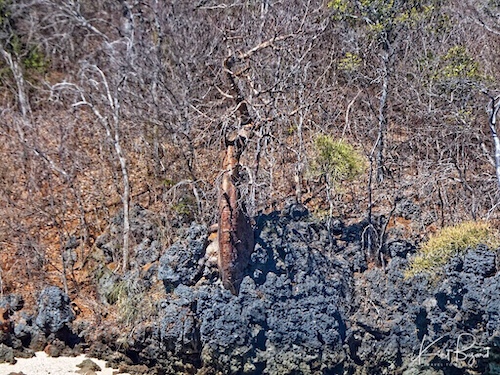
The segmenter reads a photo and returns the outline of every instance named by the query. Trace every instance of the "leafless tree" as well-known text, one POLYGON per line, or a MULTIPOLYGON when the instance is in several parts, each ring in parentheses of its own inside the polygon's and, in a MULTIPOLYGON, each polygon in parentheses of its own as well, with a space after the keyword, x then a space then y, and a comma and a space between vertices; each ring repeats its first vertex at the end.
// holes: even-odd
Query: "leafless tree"
POLYGON ((131 191, 127 160, 124 153, 120 132, 121 121, 120 120, 120 101, 118 95, 119 88, 116 88, 113 94, 106 77, 102 70, 94 64, 84 68, 85 72, 89 72, 90 76, 84 75, 85 79, 93 80, 92 76, 94 72, 101 81, 95 81, 102 85, 104 90, 103 94, 106 99, 105 104, 107 111, 110 115, 109 117, 101 113, 95 102, 95 98, 87 98, 86 93, 77 86, 81 100, 73 104, 74 107, 84 106, 88 106, 104 128, 107 138, 112 144, 119 162, 122 175, 122 180, 123 188, 121 197, 123 208, 123 230, 122 269, 124 273, 128 269, 129 265, 130 221, 130 199, 131 191))
MULTIPOLYGON (((3 154, 7 160, 1 168, 0 197, 5 231, 13 234, 8 246, 39 260, 45 266, 66 273, 45 239, 49 230, 62 250, 71 236, 84 237, 78 256, 83 261, 91 252, 92 238, 101 234, 118 209, 125 213, 121 253, 115 255, 125 269, 134 263, 127 252, 135 240, 130 233, 129 206, 139 200, 165 215, 164 226, 184 225, 191 220, 220 223, 221 271, 225 285, 235 291, 251 245, 250 217, 279 208, 285 199, 294 195, 319 217, 324 213, 357 219, 366 207, 374 228, 379 215, 397 216, 394 203, 400 195, 417 203, 424 212, 415 225, 421 237, 431 228, 470 217, 496 217, 498 173, 495 179, 490 163, 499 165, 489 150, 498 141, 487 132, 495 127, 499 98, 490 102, 488 120, 477 88, 485 84, 493 93, 499 77, 498 7, 491 2, 434 2, 424 9, 414 2, 364 2, 368 16, 339 21, 334 10, 321 0, 275 2, 163 1, 21 0, 8 3, 12 24, 1 24, 0 64, 3 69, 0 78, 4 88, 0 97, 4 121, 0 126, 3 154), (317 134, 340 138, 363 148, 373 167, 369 174, 343 187, 343 194, 332 195, 324 180, 310 174, 317 134), (447 51, 459 45, 487 80, 459 77, 443 78, 447 51), (36 50, 44 60, 43 69, 30 67, 29 59, 36 50), (358 58, 350 68, 341 67, 348 53, 358 58), (388 4, 396 8, 387 9, 383 20, 374 8, 388 4), (8 35, 14 35, 19 42, 15 50, 8 35)), ((382 251, 380 238, 391 232, 388 220, 375 232, 373 249, 382 251)), ((355 7, 361 2, 345 2, 355 7)), ((71 292, 71 278, 66 283, 71 292)))
POLYGON ((500 141, 497 132, 496 121, 498 113, 500 109, 500 96, 495 97, 491 96, 490 98, 489 117, 489 126, 494 146, 494 156, 495 166, 497 181, 499 189, 500 189, 500 141))

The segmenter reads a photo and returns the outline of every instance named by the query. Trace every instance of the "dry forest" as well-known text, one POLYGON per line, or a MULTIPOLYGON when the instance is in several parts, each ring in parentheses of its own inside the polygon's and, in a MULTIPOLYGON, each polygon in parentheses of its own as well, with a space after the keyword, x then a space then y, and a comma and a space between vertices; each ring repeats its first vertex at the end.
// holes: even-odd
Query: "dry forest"
POLYGON ((118 274, 144 266, 136 263, 130 249, 140 241, 130 229, 130 214, 139 205, 154 213, 161 231, 157 234, 164 250, 176 240, 176 231, 194 221, 210 226, 218 222, 218 205, 228 161, 238 161, 237 203, 251 218, 280 209, 289 198, 302 202, 317 220, 373 221, 370 238, 375 252, 383 247, 387 231, 418 243, 441 228, 466 221, 486 220, 496 226, 500 218, 500 148, 495 129, 500 100, 500 2, 496 0, 353 1, 343 0, 192 0, 0 0, 0 294, 19 293, 31 302, 45 285, 60 285, 87 318, 102 310, 94 288, 94 269, 101 263, 118 274), (120 242, 110 261, 101 259, 95 242, 114 220, 123 222, 120 242), (399 214, 401 204, 419 215, 399 214))

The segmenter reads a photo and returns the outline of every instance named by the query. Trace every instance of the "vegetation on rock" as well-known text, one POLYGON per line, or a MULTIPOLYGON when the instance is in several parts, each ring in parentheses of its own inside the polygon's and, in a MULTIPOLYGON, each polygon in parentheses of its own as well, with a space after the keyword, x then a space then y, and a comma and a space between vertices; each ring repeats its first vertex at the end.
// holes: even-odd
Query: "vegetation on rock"
POLYGON ((481 244, 487 245, 491 250, 495 250, 500 244, 500 237, 497 229, 493 228, 490 223, 482 221, 467 221, 453 226, 445 227, 436 233, 431 235, 429 239, 421 246, 416 256, 411 262, 404 276, 409 278, 418 274, 425 274, 431 277, 436 277, 441 276, 443 267, 449 262, 452 257, 462 255, 468 251, 474 249, 481 244))
MULTIPOLYGON (((327 230, 335 231, 333 215, 348 223, 368 221, 360 252, 384 255, 394 233, 392 222, 401 224, 416 244, 428 231, 472 219, 487 218, 493 228, 500 220, 499 192, 495 167, 500 156, 494 158, 492 137, 499 106, 500 31, 498 2, 404 1, 301 1, 297 0, 252 2, 180 1, 0 0, 0 156, 0 293, 20 293, 31 306, 44 285, 58 285, 82 311, 78 318, 113 319, 132 297, 142 293, 142 286, 118 284, 132 275, 141 275, 141 267, 158 264, 167 249, 177 240, 179 231, 194 221, 209 226, 218 222, 217 203, 223 179, 233 184, 236 192, 229 211, 242 210, 251 218, 278 210, 291 198, 311 212, 325 212, 330 224, 327 230), (99 299, 92 271, 111 264, 117 287, 108 306, 99 299), (222 169, 229 142, 234 149, 233 180, 222 169), (400 216, 395 206, 404 201, 418 208, 419 215, 400 216), (154 224, 136 220, 146 212, 155 214, 154 224)), ((184 269, 195 267, 186 259, 184 269)), ((241 238, 227 237, 236 244, 241 238)))

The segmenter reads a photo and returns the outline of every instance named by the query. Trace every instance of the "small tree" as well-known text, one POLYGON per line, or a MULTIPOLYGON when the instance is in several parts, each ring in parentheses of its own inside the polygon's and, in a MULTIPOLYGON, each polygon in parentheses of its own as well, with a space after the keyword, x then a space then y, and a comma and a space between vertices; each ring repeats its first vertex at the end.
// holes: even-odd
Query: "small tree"
POLYGON ((73 104, 73 108, 82 106, 90 108, 96 118, 105 131, 107 139, 112 145, 119 163, 122 176, 122 190, 121 197, 123 212, 123 231, 122 254, 122 272, 124 273, 128 270, 129 264, 130 222, 130 210, 131 188, 128 163, 125 153, 121 133, 121 125, 120 100, 119 94, 120 90, 119 85, 111 86, 105 73, 96 65, 87 65, 82 73, 87 80, 102 84, 102 90, 101 95, 92 95, 82 87, 74 86, 77 90, 80 96, 80 101, 73 104), (97 103, 101 104, 103 109, 101 111, 97 103))
POLYGON ((327 197, 329 204, 329 218, 332 217, 334 208, 333 199, 333 192, 337 183, 341 181, 350 180, 360 175, 365 169, 365 161, 361 154, 350 144, 342 140, 335 141, 329 135, 319 135, 315 141, 315 154, 312 165, 312 170, 313 174, 318 174, 325 177, 327 190, 327 197))
MULTIPOLYGON (((374 148, 376 167, 376 179, 378 183, 382 183, 386 175, 385 156, 385 146, 387 135, 389 102, 393 84, 398 54, 404 53, 400 46, 407 40, 408 30, 414 27, 421 20, 427 17, 438 8, 433 1, 416 2, 412 1, 391 1, 369 0, 361 1, 333 0, 328 3, 329 8, 333 10, 333 19, 338 22, 345 22, 347 28, 357 26, 361 33, 360 40, 368 40, 370 44, 368 45, 367 54, 373 51, 377 53, 373 60, 379 60, 377 71, 378 76, 370 81, 379 83, 379 93, 377 113, 378 121, 378 132, 374 148)), ((360 61, 360 57, 351 53, 345 57, 350 58, 351 62, 360 61)), ((346 58, 340 61, 339 68, 343 70, 345 66, 346 58)))

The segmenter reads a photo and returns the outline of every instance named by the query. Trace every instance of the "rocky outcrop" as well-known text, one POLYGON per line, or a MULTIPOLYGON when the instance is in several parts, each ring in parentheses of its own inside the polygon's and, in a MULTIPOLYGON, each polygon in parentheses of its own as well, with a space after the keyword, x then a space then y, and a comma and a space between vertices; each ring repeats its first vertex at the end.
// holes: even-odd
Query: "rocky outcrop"
POLYGON ((201 278, 194 284, 189 272, 185 273, 182 261, 171 261, 183 258, 179 254, 198 255, 190 258, 194 264, 204 256, 195 249, 206 239, 206 230, 200 230, 199 226, 191 226, 189 240, 182 240, 167 250, 160 263, 159 278, 167 281, 168 298, 161 303, 160 322, 158 335, 162 345, 174 356, 191 360, 193 364, 207 368, 220 369, 225 373, 260 373, 279 374, 290 373, 301 367, 303 373, 315 373, 319 371, 337 371, 343 367, 347 357, 344 345, 347 329, 345 319, 351 296, 351 274, 348 263, 339 253, 324 225, 302 219, 308 212, 302 207, 293 210, 295 219, 290 216, 273 215, 261 217, 258 222, 255 248, 239 291, 239 296, 235 296, 223 288, 218 280, 201 278), (171 276, 181 271, 177 279, 171 276))
POLYGON ((56 333, 63 329, 67 324, 73 321, 75 317, 71 309, 69 297, 58 288, 56 287, 48 287, 41 292, 38 302, 38 313, 35 320, 36 325, 46 334, 56 333))
POLYGON ((332 277, 330 281, 318 283, 314 276, 303 275, 299 267, 295 268, 291 267, 282 274, 277 270, 267 273, 261 283, 250 277, 245 278, 241 286, 240 295, 235 298, 230 298, 224 293, 217 293, 213 296, 206 294, 197 302, 197 310, 201 318, 200 331, 200 339, 202 350, 202 362, 212 367, 224 369, 230 373, 262 373, 265 368, 267 373, 282 374, 301 368, 304 373, 312 373, 316 371, 331 371, 342 364, 346 357, 342 344, 345 334, 345 323, 342 318, 343 314, 339 309, 343 295, 341 268, 329 272, 332 277), (286 272, 297 272, 291 280, 286 272))
POLYGON ((203 259, 208 242, 208 232, 206 226, 193 224, 186 233, 161 256, 159 264, 158 279, 163 281, 166 290, 171 290, 181 284, 186 285, 193 285, 201 278, 203 270, 203 259))
POLYGON ((30 357, 34 355, 34 351, 46 350, 49 355, 56 356, 70 353, 72 348, 81 340, 71 331, 71 323, 75 317, 71 309, 69 297, 57 287, 47 287, 41 291, 37 303, 37 312, 33 314, 23 311, 24 302, 21 296, 14 294, 8 295, 0 300, 0 309, 3 313, 2 329, 0 337, 0 362, 6 361, 13 362, 13 357, 30 357))
MULTIPOLYGON (((208 369, 217 369, 223 373, 260 374, 348 374, 451 374, 494 373, 500 338, 498 289, 500 280, 497 268, 497 253, 483 247, 470 251, 463 257, 457 257, 448 265, 443 279, 429 280, 423 276, 406 280, 403 275, 416 246, 403 240, 391 240, 383 250, 387 262, 384 267, 369 267, 364 258, 362 244, 363 223, 347 226, 338 221, 331 228, 308 217, 305 207, 291 204, 283 213, 260 217, 257 222, 255 248, 238 296, 233 296, 221 288, 217 281, 201 278, 195 283, 179 283, 168 292, 163 308, 158 336, 174 357, 208 369)), ((185 243, 183 251, 190 254, 189 244, 185 243)), ((175 246, 166 251, 182 251, 175 246)))
MULTIPOLYGON (((136 204, 131 207, 130 214, 130 221, 131 255, 130 264, 131 268, 137 268, 156 261, 159 259, 162 250, 161 245, 158 218, 153 212, 147 210, 139 204, 136 204)), ((120 252, 123 228, 123 214, 121 211, 112 221, 105 233, 104 233, 96 239, 96 248, 100 250, 102 259, 106 263, 112 263, 121 257, 120 252)))
POLYGON ((81 369, 75 372, 86 375, 88 375, 94 374, 98 371, 102 371, 102 368, 90 359, 86 359, 81 363, 76 366, 81 369))
MULTIPOLYGON (((481 246, 449 261, 442 278, 428 279, 422 276, 406 280, 403 273, 416 249, 412 242, 390 237, 382 252, 386 261, 380 268, 366 262, 363 237, 367 222, 347 225, 340 220, 334 220, 327 224, 312 218, 304 206, 291 202, 283 211, 257 217, 255 225, 255 249, 245 270, 238 296, 224 289, 213 263, 207 261, 208 230, 204 225, 194 224, 180 232, 179 240, 164 251, 157 265, 140 272, 133 271, 121 276, 114 274, 110 285, 132 283, 141 296, 129 300, 135 303, 161 280, 164 299, 157 300, 155 309, 149 316, 134 321, 132 330, 120 329, 113 325, 93 328, 87 325, 80 335, 88 341, 91 354, 110 360, 112 364, 133 373, 157 373, 212 374, 398 374, 404 375, 500 374, 500 275, 498 268, 498 252, 481 246)), ((6 332, 1 342, 5 360, 11 360, 13 353, 9 348, 51 344, 57 350, 58 342, 69 343, 62 334, 72 321, 68 298, 57 288, 48 288, 40 294, 38 314, 21 317, 22 310, 11 312, 22 305, 13 295, 0 306, 10 306, 3 324, 6 332)))
POLYGON ((500 276, 495 267, 497 254, 482 247, 470 251, 463 257, 456 257, 446 266, 444 279, 430 281, 421 276, 405 281, 403 274, 408 262, 400 242, 389 244, 393 257, 385 270, 376 268, 367 271, 355 281, 355 306, 359 306, 350 321, 351 330, 348 340, 352 358, 359 373, 452 374, 495 373, 492 369, 497 366, 495 357, 499 350, 500 326, 498 321, 500 276))

